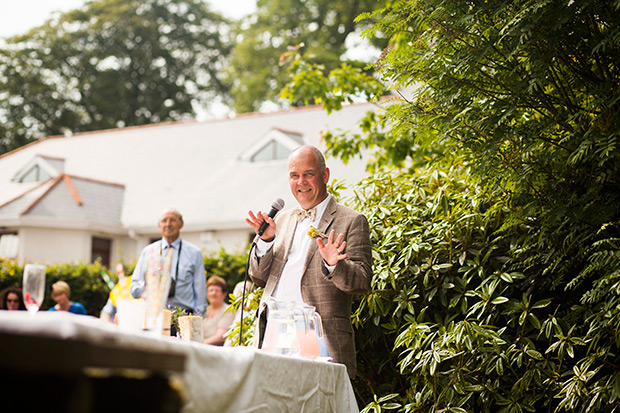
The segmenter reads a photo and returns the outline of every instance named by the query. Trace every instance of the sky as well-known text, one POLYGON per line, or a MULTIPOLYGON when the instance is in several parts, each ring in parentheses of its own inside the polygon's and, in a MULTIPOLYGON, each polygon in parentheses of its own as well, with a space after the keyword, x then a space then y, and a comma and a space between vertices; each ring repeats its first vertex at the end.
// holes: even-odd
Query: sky
MULTIPOLYGON (((40 25, 50 18, 53 12, 58 11, 63 12, 78 8, 85 4, 87 0, 0 0, 0 37, 6 37, 25 33, 30 29, 40 25)), ((238 18, 250 13, 256 9, 256 0, 206 0, 212 9, 232 18, 238 18)))

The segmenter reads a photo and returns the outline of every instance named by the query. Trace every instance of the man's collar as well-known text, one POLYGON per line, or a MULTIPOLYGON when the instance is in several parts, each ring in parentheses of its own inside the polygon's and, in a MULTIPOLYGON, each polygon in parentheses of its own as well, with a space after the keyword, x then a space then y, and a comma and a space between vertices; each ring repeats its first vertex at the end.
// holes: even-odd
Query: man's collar
POLYGON ((169 244, 166 240, 167 239, 163 238, 161 239, 162 247, 167 247, 165 246, 171 245, 173 248, 178 249, 179 245, 181 242, 181 237, 178 237, 176 240, 169 244))
MULTIPOLYGON (((316 212, 315 214, 316 218, 320 218, 323 214, 327 207, 327 206, 332 198, 331 194, 328 193, 326 198, 318 204, 317 205, 312 208, 314 208, 316 212)), ((300 205, 299 208, 303 209, 300 205)))

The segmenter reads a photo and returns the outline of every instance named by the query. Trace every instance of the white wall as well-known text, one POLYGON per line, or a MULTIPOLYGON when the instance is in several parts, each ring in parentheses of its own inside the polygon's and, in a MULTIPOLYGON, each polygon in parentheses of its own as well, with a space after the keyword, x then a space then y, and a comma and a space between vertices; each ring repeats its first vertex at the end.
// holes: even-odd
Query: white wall
POLYGON ((112 235, 99 232, 94 233, 88 230, 78 230, 52 229, 32 227, 26 227, 19 230, 19 246, 17 260, 21 263, 39 263, 43 264, 62 263, 73 263, 77 262, 86 264, 91 262, 92 244, 92 236, 106 238, 112 240, 111 251, 111 268, 114 268, 114 263, 121 261, 126 262, 136 261, 142 247, 138 248, 138 241, 125 236, 112 235))
POLYGON ((34 263, 47 264, 63 262, 77 262, 86 263, 90 262, 91 248, 92 238, 90 233, 84 230, 65 230, 29 227, 24 227, 19 230, 19 246, 18 261, 22 263, 34 263))
POLYGON ((229 253, 233 254, 245 252, 249 244, 249 234, 253 231, 249 227, 246 229, 238 229, 211 231, 202 231, 196 232, 182 231, 181 235, 183 239, 194 244, 205 253, 218 252, 222 247, 229 253))

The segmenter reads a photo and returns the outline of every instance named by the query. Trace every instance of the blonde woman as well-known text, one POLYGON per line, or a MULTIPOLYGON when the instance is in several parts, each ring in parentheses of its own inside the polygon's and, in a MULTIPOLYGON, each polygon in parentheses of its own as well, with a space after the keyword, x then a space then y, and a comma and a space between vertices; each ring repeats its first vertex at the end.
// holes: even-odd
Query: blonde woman
POLYGON ((76 314, 87 315, 85 307, 81 303, 70 301, 70 295, 71 291, 69 286, 66 282, 62 281, 58 281, 52 285, 52 291, 51 295, 54 300, 57 304, 49 309, 48 311, 65 311, 76 314))

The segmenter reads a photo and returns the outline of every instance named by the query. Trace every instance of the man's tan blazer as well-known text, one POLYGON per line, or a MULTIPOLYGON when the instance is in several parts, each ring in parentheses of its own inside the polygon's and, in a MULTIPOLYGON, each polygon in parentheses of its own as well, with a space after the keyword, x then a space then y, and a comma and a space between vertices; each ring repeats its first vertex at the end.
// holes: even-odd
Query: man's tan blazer
MULTIPOLYGON (((351 321, 352 295, 369 291, 372 274, 371 247, 368 222, 363 215, 330 199, 317 229, 326 234, 334 229, 336 238, 341 233, 345 237, 347 258, 338 263, 333 272, 329 274, 318 249, 316 242, 312 242, 306 257, 301 284, 301 294, 305 303, 315 307, 322 319, 328 350, 333 361, 346 365, 350 378, 356 375, 356 360, 353 330, 351 321)), ((271 296, 279 280, 286 262, 297 223, 294 210, 281 212, 276 218, 276 238, 273 246, 260 260, 252 253, 249 273, 253 281, 260 287, 265 287, 263 298, 271 296)))

